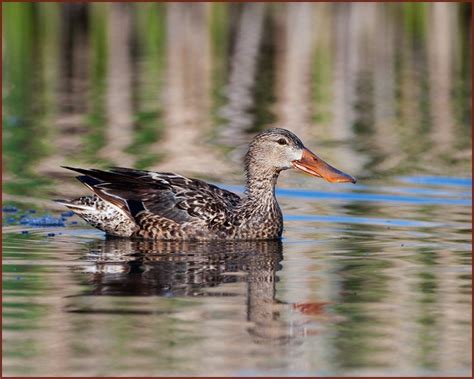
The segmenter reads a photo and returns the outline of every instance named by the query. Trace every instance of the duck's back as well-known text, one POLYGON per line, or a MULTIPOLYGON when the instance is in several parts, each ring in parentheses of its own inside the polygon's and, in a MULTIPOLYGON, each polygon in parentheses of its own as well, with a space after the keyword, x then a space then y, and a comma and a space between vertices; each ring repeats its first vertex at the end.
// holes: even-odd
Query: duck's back
POLYGON ((238 195, 202 181, 170 173, 161 173, 123 168, 114 168, 108 171, 66 167, 82 174, 78 179, 94 192, 95 196, 84 197, 70 201, 60 201, 92 225, 112 235, 126 237, 134 236, 158 239, 201 239, 220 238, 221 231, 234 209, 242 199, 238 195))

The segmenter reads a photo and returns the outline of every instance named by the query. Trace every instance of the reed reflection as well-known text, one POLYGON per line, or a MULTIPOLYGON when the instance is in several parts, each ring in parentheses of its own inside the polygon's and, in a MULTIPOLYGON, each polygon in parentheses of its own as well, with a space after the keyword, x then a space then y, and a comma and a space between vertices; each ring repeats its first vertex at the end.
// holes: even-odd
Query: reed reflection
POLYGON ((471 8, 469 4, 420 3, 386 4, 351 3, 343 4, 231 4, 197 3, 193 6, 176 4, 106 4, 12 3, 5 9, 4 68, 4 128, 5 170, 8 194, 23 197, 31 190, 30 180, 36 182, 35 196, 52 197, 46 191, 73 192, 60 180, 48 182, 43 178, 62 178, 61 164, 95 164, 128 166, 211 177, 231 177, 238 168, 250 134, 271 125, 287 127, 321 145, 332 145, 320 153, 359 176, 415 171, 420 168, 431 174, 453 173, 453 161, 460 175, 465 175, 471 161, 470 126, 471 113, 469 36, 471 8))
POLYGON ((103 158, 128 166, 134 165, 134 159, 126 150, 133 140, 133 112, 132 97, 133 93, 132 82, 132 60, 130 54, 130 38, 132 30, 132 15, 130 11, 130 4, 124 3, 110 3, 107 28, 108 45, 107 68, 106 115, 108 123, 105 136, 106 142, 100 153, 103 158))

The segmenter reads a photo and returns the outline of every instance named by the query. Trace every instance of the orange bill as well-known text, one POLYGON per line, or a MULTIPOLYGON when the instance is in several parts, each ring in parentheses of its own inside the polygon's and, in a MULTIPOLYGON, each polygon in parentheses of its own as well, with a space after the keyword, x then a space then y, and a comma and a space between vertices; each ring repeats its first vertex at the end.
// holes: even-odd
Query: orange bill
POLYGON ((347 174, 331 166, 316 155, 306 148, 304 148, 302 157, 298 160, 293 161, 292 163, 294 167, 307 173, 314 176, 323 178, 329 182, 340 183, 349 182, 356 183, 356 179, 350 175, 347 174))

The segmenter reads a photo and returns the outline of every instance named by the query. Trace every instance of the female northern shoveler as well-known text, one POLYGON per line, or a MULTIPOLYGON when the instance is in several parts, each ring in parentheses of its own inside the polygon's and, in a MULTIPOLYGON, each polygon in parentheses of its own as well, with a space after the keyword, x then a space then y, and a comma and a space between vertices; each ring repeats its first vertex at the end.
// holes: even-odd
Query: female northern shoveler
POLYGON ((173 173, 162 173, 124 168, 113 168, 108 171, 65 167, 80 173, 79 180, 95 194, 70 201, 56 200, 72 210, 93 226, 113 236, 128 237, 137 237, 166 240, 263 239, 276 239, 282 236, 283 224, 282 214, 275 196, 275 187, 279 173, 283 170, 296 168, 317 177, 321 177, 330 182, 357 182, 353 177, 336 169, 325 162, 306 148, 297 136, 287 130, 275 128, 260 132, 251 142, 245 160, 245 167, 247 180, 245 193, 243 197, 200 180, 187 178, 173 173))

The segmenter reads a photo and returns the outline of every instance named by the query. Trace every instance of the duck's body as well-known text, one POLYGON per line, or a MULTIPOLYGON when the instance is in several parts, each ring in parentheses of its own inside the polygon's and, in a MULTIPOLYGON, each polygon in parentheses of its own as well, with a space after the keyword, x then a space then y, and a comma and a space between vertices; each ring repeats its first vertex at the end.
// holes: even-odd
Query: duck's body
POLYGON ((66 167, 83 174, 77 178, 94 192, 94 196, 86 196, 70 201, 58 201, 74 211, 93 226, 111 235, 123 237, 136 237, 167 240, 235 240, 276 239, 281 237, 283 229, 282 214, 275 196, 275 187, 280 171, 294 167, 331 181, 345 182, 349 181, 356 182, 353 178, 331 167, 307 150, 295 135, 285 129, 271 129, 257 135, 251 144, 246 157, 246 167, 247 179, 245 195, 241 196, 202 181, 170 173, 161 173, 123 168, 114 168, 108 171, 74 168, 66 167))
POLYGON ((259 198, 247 195, 243 197, 197 179, 192 179, 169 173, 159 173, 121 168, 116 168, 109 171, 73 169, 85 175, 78 178, 101 195, 81 197, 70 202, 60 201, 93 226, 104 231, 108 234, 123 237, 138 237, 169 240, 250 239, 274 239, 281 236, 283 226, 282 215, 274 195, 259 198), (107 197, 106 191, 114 191, 114 195, 129 200, 124 202, 107 197))

